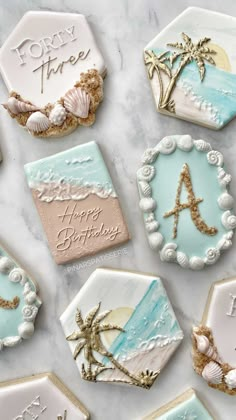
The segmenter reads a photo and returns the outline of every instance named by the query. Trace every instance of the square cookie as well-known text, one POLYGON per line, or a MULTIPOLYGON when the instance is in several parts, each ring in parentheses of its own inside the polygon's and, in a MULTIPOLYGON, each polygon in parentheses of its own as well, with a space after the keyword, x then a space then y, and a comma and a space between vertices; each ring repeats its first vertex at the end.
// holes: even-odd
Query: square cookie
POLYGON ((116 192, 99 148, 94 141, 71 149, 26 165, 25 170, 28 183, 45 230, 53 257, 58 264, 67 263, 76 259, 95 254, 100 251, 122 244, 129 239, 129 235, 116 192))

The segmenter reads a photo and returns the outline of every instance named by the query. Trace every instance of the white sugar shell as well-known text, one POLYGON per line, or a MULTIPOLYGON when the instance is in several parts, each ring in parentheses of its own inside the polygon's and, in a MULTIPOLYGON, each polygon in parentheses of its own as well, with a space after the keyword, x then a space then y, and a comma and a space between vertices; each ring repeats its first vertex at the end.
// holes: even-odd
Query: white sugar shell
POLYGON ((199 270, 203 268, 204 266, 204 260, 202 258, 194 256, 195 257, 191 257, 189 261, 190 267, 191 269, 195 270, 199 270))
POLYGON ((79 87, 77 88, 75 87, 73 88, 67 92, 64 98, 64 107, 70 112, 77 117, 83 118, 87 118, 89 113, 90 99, 90 95, 86 93, 87 92, 79 87))
POLYGON ((236 227, 236 216, 229 211, 231 210, 227 210, 222 214, 221 219, 223 226, 227 229, 235 229, 236 227))
POLYGON ((232 196, 227 192, 223 192, 218 199, 218 204, 220 208, 224 210, 228 210, 232 209, 234 204, 234 200, 232 196))
POLYGON ((141 199, 139 204, 140 208, 143 212, 147 212, 147 213, 152 211, 155 210, 156 207, 156 203, 154 199, 150 197, 148 198, 143 198, 141 199))
POLYGON ((42 113, 38 111, 32 114, 31 114, 27 121, 26 126, 29 130, 30 131, 38 133, 41 132, 46 131, 50 126, 50 122, 47 116, 42 113))
POLYGON ((66 119, 66 111, 64 107, 61 104, 57 103, 50 112, 49 119, 52 124, 56 126, 61 126, 64 122, 66 119))
POLYGON ((220 366, 216 363, 212 361, 205 365, 205 366, 202 372, 202 376, 208 383, 217 385, 218 384, 222 383, 223 373, 223 372, 220 366))
POLYGON ((2 273, 6 273, 10 271, 13 266, 13 265, 12 261, 7 257, 4 256, 0 257, 0 272, 2 273))
POLYGON ((182 252, 177 252, 177 261, 181 267, 186 268, 190 267, 189 266, 189 261, 187 255, 182 252))
POLYGON ((220 359, 218 355, 213 346, 211 346, 209 341, 207 337, 203 335, 199 335, 194 333, 194 336, 196 340, 197 346, 198 351, 203 354, 204 354, 215 361, 216 361, 220 362, 220 359))
POLYGON ((211 151, 211 145, 207 142, 201 139, 199 140, 195 140, 194 143, 195 148, 199 151, 203 152, 207 152, 211 151))
POLYGON ((146 197, 150 197, 151 195, 152 190, 150 184, 149 186, 148 182, 144 181, 140 181, 139 183, 140 189, 142 193, 143 196, 146 197))
POLYGON ((148 235, 148 239, 151 249, 155 250, 159 250, 161 246, 163 241, 163 237, 161 233, 157 232, 154 232, 148 235))
POLYGON ((21 113, 29 112, 39 110, 37 109, 40 109, 35 106, 27 103, 26 102, 17 100, 15 97, 10 97, 7 102, 7 103, 3 105, 6 109, 10 111, 12 114, 17 115, 21 113))
POLYGON ((224 161, 223 159, 223 155, 219 151, 211 150, 207 155, 207 159, 209 164, 217 166, 222 166, 224 161))
POLYGON ((231 370, 225 375, 224 380, 228 388, 232 390, 232 389, 236 388, 236 369, 232 369, 234 370, 231 370))

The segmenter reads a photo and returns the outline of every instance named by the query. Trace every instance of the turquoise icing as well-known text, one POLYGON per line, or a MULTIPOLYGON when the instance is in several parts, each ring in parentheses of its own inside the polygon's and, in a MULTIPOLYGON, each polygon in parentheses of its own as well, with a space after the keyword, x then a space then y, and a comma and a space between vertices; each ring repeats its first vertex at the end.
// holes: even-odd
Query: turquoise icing
MULTIPOLYGON (((8 300, 12 300, 16 295, 20 298, 20 303, 16 309, 6 309, 0 308, 0 339, 10 336, 18 336, 18 326, 23 322, 22 309, 25 304, 24 301, 23 291, 23 287, 18 283, 11 282, 6 274, 0 273, 0 296, 4 299, 8 300)), ((11 258, 3 249, 0 250, 1 256, 5 256, 11 258)), ((37 291, 36 290, 34 283, 28 278, 33 291, 37 291)))
POLYGON ((157 279, 152 281, 146 292, 141 300, 137 305, 134 311, 124 327, 125 332, 121 332, 114 341, 109 349, 115 358, 119 356, 126 356, 130 353, 137 351, 141 344, 146 341, 153 339, 158 335, 164 336, 173 337, 178 333, 182 333, 180 327, 177 321, 167 295, 160 279, 157 279), (157 321, 162 319, 161 314, 163 317, 164 321, 157 323, 157 321), (167 309, 164 308, 168 305, 167 309))
MULTIPOLYGON (((203 97, 204 100, 210 103, 218 110, 221 122, 225 124, 229 122, 236 114, 236 74, 231 73, 218 68, 205 62, 205 69, 206 69, 203 81, 201 82, 198 68, 196 62, 192 62, 185 66, 180 75, 178 81, 182 80, 192 87, 194 92, 198 96, 203 97)), ((165 50, 164 48, 152 49, 157 54, 163 51, 169 51, 167 46, 165 50)), ((180 60, 178 58, 173 65, 173 71, 177 68, 180 60)))
POLYGON ((112 187, 112 181, 98 146, 95 142, 89 142, 89 143, 77 146, 73 148, 39 160, 25 165, 25 172, 30 187, 34 187, 38 183, 42 182, 58 181, 63 178, 67 182, 74 182, 76 181, 81 184, 88 183, 94 185, 100 184, 104 186, 108 186, 112 187), (75 159, 85 159, 90 158, 92 159, 79 163, 66 163, 71 162, 75 159))
POLYGON ((194 393, 189 399, 175 406, 166 413, 160 416, 154 417, 153 418, 160 420, 213 420, 213 418, 209 413, 194 393))
MULTIPOLYGON (((190 257, 195 256, 204 257, 207 249, 211 247, 215 247, 217 243, 227 231, 221 223, 221 217, 224 211, 219 208, 217 201, 221 193, 217 177, 217 167, 209 164, 205 153, 198 152, 194 147, 190 152, 185 152, 179 149, 169 155, 159 154, 154 164, 156 171, 156 175, 150 183, 152 190, 152 197, 157 201, 157 207, 155 211, 155 217, 160 222, 159 231, 165 238, 165 243, 176 243, 178 246, 177 250, 185 253, 190 257), (164 219, 163 215, 174 208, 179 178, 182 168, 186 162, 189 166, 193 190, 196 198, 203 198, 203 202, 199 203, 198 207, 201 216, 208 226, 213 226, 218 229, 218 233, 213 236, 206 235, 198 231, 191 218, 190 209, 183 209, 179 214, 177 238, 172 238, 174 222, 174 215, 164 219)), ((187 191, 183 183, 181 195, 181 203, 187 202, 187 191)))

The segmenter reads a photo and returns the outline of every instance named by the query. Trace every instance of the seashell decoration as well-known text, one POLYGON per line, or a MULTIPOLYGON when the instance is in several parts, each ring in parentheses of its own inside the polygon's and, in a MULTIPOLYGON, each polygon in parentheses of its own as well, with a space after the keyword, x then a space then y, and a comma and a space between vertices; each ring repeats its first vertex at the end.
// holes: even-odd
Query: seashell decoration
POLYGON ((213 384, 217 385, 221 383, 222 383, 223 373, 222 369, 221 368, 216 362, 212 361, 205 365, 205 366, 202 372, 202 376, 209 384, 213 384))
POLYGON ((232 246, 232 242, 233 232, 231 229, 230 231, 226 233, 218 243, 218 248, 221 250, 225 250, 232 246))
POLYGON ((188 268, 189 266, 189 261, 187 255, 182 252, 177 252, 177 261, 182 268, 188 268))
POLYGON ((146 229, 148 233, 150 233, 154 232, 158 230, 159 224, 157 221, 154 220, 149 222, 147 220, 146 223, 146 229))
POLYGON ((231 370, 225 375, 224 380, 228 388, 231 390, 236 388, 236 369, 232 369, 234 370, 231 370))
POLYGON ((150 244, 151 249, 155 250, 159 250, 163 242, 163 237, 161 233, 157 232, 153 232, 148 235, 149 246, 150 244))
POLYGON ((218 248, 212 248, 214 247, 210 248, 206 251, 206 253, 205 264, 210 265, 214 264, 219 258, 220 256, 220 252, 218 248))
POLYGON ((224 210, 228 210, 233 208, 234 201, 233 197, 227 192, 223 192, 218 199, 218 204, 220 208, 224 210))
POLYGON ((190 151, 193 147, 193 141, 191 136, 189 135, 184 135, 182 136, 178 136, 176 139, 176 141, 178 148, 184 151, 190 151))
POLYGON ((84 90, 79 87, 78 88, 74 87, 65 94, 64 99, 64 107, 70 112, 77 117, 82 118, 87 118, 89 113, 90 99, 90 95, 84 90))
POLYGON ((56 103, 52 110, 51 111, 49 116, 49 120, 53 125, 57 126, 61 126, 64 122, 66 119, 66 111, 64 107, 59 103, 56 103))
POLYGON ((141 191, 144 197, 150 197, 152 192, 151 186, 145 181, 140 181, 139 184, 141 191))
POLYGON ((194 143, 195 148, 199 151, 203 152, 207 152, 211 151, 211 147, 209 143, 201 139, 199 140, 195 140, 194 143))
POLYGON ((148 164, 153 163, 156 159, 159 153, 156 149, 148 148, 150 149, 147 149, 144 153, 142 157, 142 163, 144 164, 148 164))
POLYGON ((154 178, 155 174, 155 168, 153 166, 149 165, 143 165, 137 172, 137 176, 138 180, 143 181, 149 182, 154 178))
POLYGON ((166 137, 162 139, 158 145, 158 150, 163 154, 171 154, 176 148, 176 142, 174 138, 172 137, 166 137))
POLYGON ((226 173, 223 168, 218 168, 218 179, 220 186, 224 187, 228 185, 231 181, 232 180, 232 176, 231 175, 226 173))
POLYGON ((47 116, 42 113, 38 111, 30 115, 30 116, 27 121, 26 126, 29 130, 30 131, 38 133, 41 132, 46 131, 50 126, 50 122, 47 116))
POLYGON ((219 152, 214 150, 211 150, 207 155, 207 159, 209 164, 217 166, 222 166, 224 161, 222 153, 219 152))
POLYGON ((201 270, 204 266, 204 260, 202 258, 194 256, 195 257, 191 257, 189 261, 190 268, 194 270, 201 270))
POLYGON ((3 273, 8 273, 11 269, 13 267, 13 263, 12 262, 9 258, 5 256, 1 256, 0 259, 0 272, 3 273))
POLYGON ((19 100, 12 96, 13 97, 9 97, 7 103, 2 105, 5 107, 3 108, 5 108, 12 113, 12 114, 17 115, 21 113, 29 112, 39 110, 39 108, 35 106, 19 100))
POLYGON ((17 267, 12 269, 9 274, 9 280, 13 282, 13 283, 17 283, 20 282, 23 286, 26 282, 27 278, 25 271, 22 269, 17 267))
POLYGON ((169 261, 173 262, 176 261, 177 253, 176 254, 177 245, 174 243, 167 243, 162 249, 160 253, 160 257, 162 261, 169 261))
POLYGON ((209 341, 207 337, 203 335, 199 335, 195 333, 193 333, 194 336, 196 340, 197 348, 197 349, 200 353, 205 354, 205 355, 213 360, 218 362, 221 363, 221 361, 216 350, 215 350, 213 346, 211 346, 209 341))
POLYGON ((143 198, 141 199, 139 204, 140 208, 143 212, 147 212, 147 213, 152 211, 155 210, 156 207, 156 203, 154 199, 150 197, 148 198, 143 198))
POLYGON ((232 215, 229 209, 222 214, 221 220, 223 225, 226 229, 232 230, 231 229, 236 229, 236 217, 233 213, 232 215))

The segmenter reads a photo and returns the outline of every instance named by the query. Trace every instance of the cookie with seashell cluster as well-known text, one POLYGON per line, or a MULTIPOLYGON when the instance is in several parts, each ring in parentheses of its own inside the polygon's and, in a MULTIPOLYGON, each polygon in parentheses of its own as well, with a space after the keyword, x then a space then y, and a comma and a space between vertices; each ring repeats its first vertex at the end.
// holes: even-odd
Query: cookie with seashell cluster
POLYGON ((0 249, 0 351, 5 348, 14 347, 25 339, 31 338, 34 333, 34 326, 38 311, 42 303, 37 293, 37 285, 32 279, 1 246, 0 249))
POLYGON ((105 63, 86 19, 83 15, 66 13, 38 12, 27 12, 3 45, 0 52, 0 70, 5 81, 10 95, 7 101, 3 106, 8 111, 9 115, 25 128, 35 137, 59 137, 69 134, 79 126, 89 126, 94 123, 96 110, 103 98, 103 79, 106 73, 105 63))
POLYGON ((234 338, 236 323, 236 277, 231 279, 215 282, 211 288, 203 318, 201 325, 193 328, 192 338, 193 352, 192 350, 194 370, 212 387, 231 395, 236 395, 236 360, 234 338))

